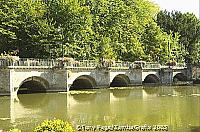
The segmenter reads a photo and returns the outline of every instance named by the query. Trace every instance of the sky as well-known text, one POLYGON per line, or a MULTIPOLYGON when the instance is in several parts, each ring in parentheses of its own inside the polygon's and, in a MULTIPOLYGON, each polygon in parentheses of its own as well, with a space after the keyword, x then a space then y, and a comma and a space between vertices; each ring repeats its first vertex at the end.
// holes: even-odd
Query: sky
POLYGON ((149 0, 159 5, 162 10, 163 10, 167 9, 165 10, 170 11, 175 10, 180 11, 184 13, 189 12, 194 13, 199 19, 200 17, 199 11, 200 3, 199 5, 200 0, 149 0))

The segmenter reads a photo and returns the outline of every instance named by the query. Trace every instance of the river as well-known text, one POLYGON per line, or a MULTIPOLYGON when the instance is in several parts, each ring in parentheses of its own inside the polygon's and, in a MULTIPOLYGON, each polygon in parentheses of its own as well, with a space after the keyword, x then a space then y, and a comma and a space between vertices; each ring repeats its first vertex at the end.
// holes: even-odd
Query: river
POLYGON ((86 125, 95 126, 100 125, 104 126, 119 125, 140 126, 167 125, 169 132, 191 132, 200 131, 200 87, 194 86, 183 86, 173 87, 165 86, 163 87, 138 87, 122 88, 100 89, 78 92, 73 91, 66 93, 48 93, 26 94, 19 94, 17 98, 6 96, 0 96, 0 130, 8 130, 11 128, 18 128, 25 132, 33 131, 34 127, 46 119, 62 119, 71 122, 75 128, 79 125, 86 125))

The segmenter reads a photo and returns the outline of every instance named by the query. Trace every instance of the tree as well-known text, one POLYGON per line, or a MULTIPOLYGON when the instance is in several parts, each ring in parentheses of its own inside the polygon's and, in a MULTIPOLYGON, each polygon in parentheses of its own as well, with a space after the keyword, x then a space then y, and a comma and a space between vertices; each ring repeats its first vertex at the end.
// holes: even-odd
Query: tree
POLYGON ((49 35, 49 26, 47 23, 46 19, 44 19, 45 7, 40 1, 20 0, 22 1, 14 0, 10 0, 4 1, 4 0, 0 2, 1 8, 0 19, 0 23, 1 33, 0 31, 1 41, 1 52, 5 51, 14 50, 19 50, 19 53, 20 57, 36 57, 40 58, 46 56, 45 48, 47 48, 43 45, 46 41, 46 37, 48 33, 49 35))
POLYGON ((150 61, 155 61, 159 60, 164 62, 167 57, 170 58, 168 48, 168 44, 170 40, 174 40, 170 44, 178 42, 176 36, 173 32, 171 38, 158 27, 154 21, 154 17, 158 11, 158 7, 149 1, 143 0, 94 0, 44 0, 42 1, 38 0, 34 1, 26 0, 9 0, 1 2, 2 9, 0 15, 2 16, 0 19, 1 47, 2 51, 1 52, 15 49, 19 49, 20 53, 19 52, 20 57, 54 58, 61 57, 62 55, 72 57, 78 59, 97 59, 103 57, 110 59, 129 61, 133 61, 142 59, 146 59, 150 61))
POLYGON ((188 13, 182 13, 177 11, 173 12, 162 11, 158 13, 156 22, 157 22, 160 27, 166 32, 169 34, 172 32, 174 37, 175 32, 176 34, 177 32, 180 36, 179 43, 182 47, 185 47, 182 49, 185 49, 186 53, 184 54, 183 55, 186 61, 186 62, 190 63, 195 61, 196 57, 197 58, 199 57, 194 55, 196 54, 192 54, 194 53, 196 49, 195 48, 198 43, 200 39, 200 22, 194 14, 188 13))
POLYGON ((145 28, 145 31, 143 35, 142 36, 142 40, 144 48, 145 55, 146 55, 145 59, 149 61, 164 63, 171 60, 175 60, 178 62, 182 62, 182 60, 181 55, 183 54, 183 50, 182 49, 180 44, 179 46, 179 39, 180 35, 178 33, 172 34, 172 32, 170 32, 169 36, 167 33, 162 31, 160 27, 153 21, 152 22, 148 24, 145 28))

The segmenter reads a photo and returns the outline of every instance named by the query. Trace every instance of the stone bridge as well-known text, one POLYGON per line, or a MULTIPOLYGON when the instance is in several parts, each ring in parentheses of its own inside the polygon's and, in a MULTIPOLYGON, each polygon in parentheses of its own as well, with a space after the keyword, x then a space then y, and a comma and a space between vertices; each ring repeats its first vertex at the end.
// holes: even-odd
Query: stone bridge
POLYGON ((189 79, 190 74, 187 69, 184 65, 177 65, 172 67, 166 66, 162 66, 157 63, 147 63, 144 65, 135 64, 131 62, 116 62, 115 64, 103 66, 94 61, 80 61, 76 64, 71 64, 67 62, 62 62, 62 64, 54 60, 44 60, 24 59, 16 62, 0 61, 0 95, 16 95, 19 93, 49 92, 75 90, 97 88, 122 87, 126 87, 131 86, 147 84, 170 85, 180 81, 185 81, 189 79))

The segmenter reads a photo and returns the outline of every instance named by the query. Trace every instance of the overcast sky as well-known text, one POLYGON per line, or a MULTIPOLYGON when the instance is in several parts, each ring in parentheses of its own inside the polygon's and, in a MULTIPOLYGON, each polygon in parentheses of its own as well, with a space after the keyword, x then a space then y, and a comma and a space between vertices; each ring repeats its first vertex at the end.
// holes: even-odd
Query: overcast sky
POLYGON ((150 0, 159 5, 162 10, 166 9, 166 10, 170 11, 175 10, 180 11, 184 13, 186 12, 190 12, 194 13, 199 19, 199 2, 200 0, 150 0))

